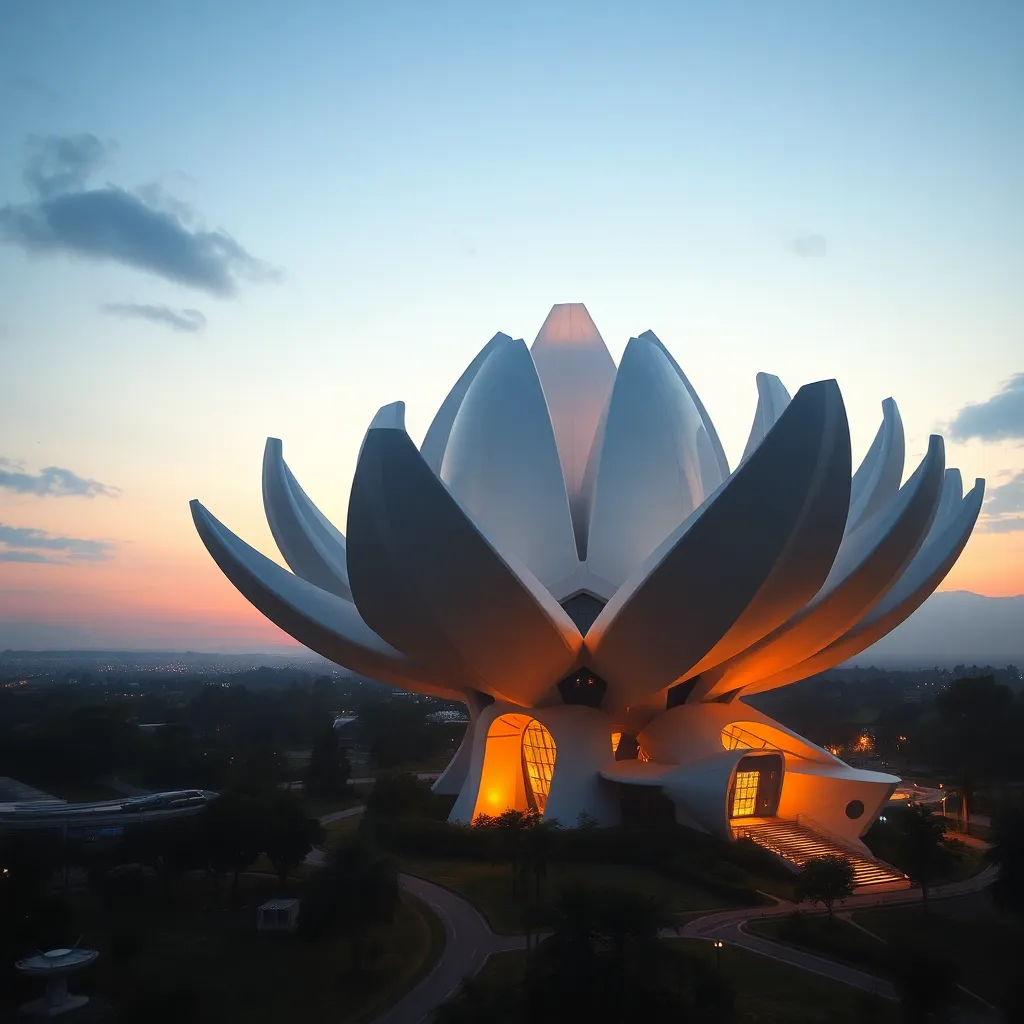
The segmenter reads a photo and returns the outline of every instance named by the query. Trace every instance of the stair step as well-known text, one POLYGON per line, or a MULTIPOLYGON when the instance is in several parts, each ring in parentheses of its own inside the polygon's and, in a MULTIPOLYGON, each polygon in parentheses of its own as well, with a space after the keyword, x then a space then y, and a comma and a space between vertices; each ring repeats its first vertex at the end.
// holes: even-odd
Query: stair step
POLYGON ((796 822, 783 819, 770 820, 734 821, 731 828, 735 839, 743 835, 797 867, 802 867, 809 859, 829 854, 836 854, 844 857, 852 863, 856 887, 905 881, 905 876, 890 865, 852 854, 830 838, 796 822))

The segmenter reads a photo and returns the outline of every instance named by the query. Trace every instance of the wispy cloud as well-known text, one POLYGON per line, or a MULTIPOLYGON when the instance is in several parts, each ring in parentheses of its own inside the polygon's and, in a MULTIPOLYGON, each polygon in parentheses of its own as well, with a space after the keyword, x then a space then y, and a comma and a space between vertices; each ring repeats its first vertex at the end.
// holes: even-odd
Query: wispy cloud
POLYGON ((981 527, 986 532, 1004 533, 1024 530, 1024 471, 1015 474, 1005 483, 993 489, 986 499, 981 527))
POLYGON ((170 327, 178 331, 196 333, 204 329, 207 321, 203 313, 197 309, 187 308, 177 310, 166 306, 128 303, 107 303, 100 307, 102 312, 126 318, 135 318, 170 327))
POLYGON ((1024 373, 1017 373, 997 393, 982 403, 969 404, 959 411, 949 425, 948 432, 951 439, 956 440, 980 439, 984 441, 994 441, 1024 439, 1024 373))
POLYGON ((55 535, 40 529, 10 526, 0 523, 0 562, 24 562, 69 565, 78 562, 97 562, 109 560, 113 556, 115 545, 110 542, 55 535))
POLYGON ((45 467, 38 473, 27 472, 23 464, 0 456, 0 489, 22 494, 58 497, 70 497, 77 496, 91 498, 98 496, 115 497, 120 495, 120 489, 102 483, 96 480, 81 477, 69 469, 55 466, 45 467))
POLYGON ((790 243, 790 249, 797 255, 803 258, 822 258, 827 255, 829 248, 828 240, 820 234, 812 233, 795 236, 790 243))
POLYGON ((37 256, 62 253, 96 261, 113 261, 222 296, 235 294, 240 280, 263 281, 279 278, 280 272, 253 256, 225 231, 207 231, 193 225, 194 211, 151 187, 135 193, 112 184, 87 190, 84 184, 106 157, 109 150, 93 135, 80 135, 31 140, 32 151, 24 170, 24 179, 33 196, 32 201, 0 207, 0 240, 37 256))

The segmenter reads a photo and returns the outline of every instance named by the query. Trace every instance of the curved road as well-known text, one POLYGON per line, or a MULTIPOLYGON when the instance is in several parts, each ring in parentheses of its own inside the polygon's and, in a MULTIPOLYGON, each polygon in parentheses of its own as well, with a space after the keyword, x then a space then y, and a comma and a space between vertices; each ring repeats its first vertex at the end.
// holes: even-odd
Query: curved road
MULTIPOLYGON (((427 905, 441 920, 445 929, 445 948, 431 972, 390 1008, 377 1017, 373 1024, 422 1024, 437 1006, 452 995, 463 979, 478 972, 492 953, 526 948, 526 936, 496 935, 474 905, 450 890, 409 874, 400 875, 401 887, 427 905)), ((890 982, 865 971, 748 933, 744 925, 751 919, 784 916, 798 908, 795 903, 780 901, 771 906, 740 908, 701 916, 676 929, 665 930, 665 938, 716 939, 893 1001, 898 996, 890 982)), ((919 890, 902 888, 885 890, 881 888, 847 898, 838 910, 843 916, 871 908, 916 902, 921 899, 919 890)), ((947 899, 979 892, 993 881, 997 868, 993 865, 971 878, 930 890, 930 900, 947 899)), ((321 817, 323 825, 363 812, 361 805, 321 817)), ((322 864, 325 851, 313 850, 306 863, 322 864)), ((803 908, 806 913, 826 913, 803 908)))

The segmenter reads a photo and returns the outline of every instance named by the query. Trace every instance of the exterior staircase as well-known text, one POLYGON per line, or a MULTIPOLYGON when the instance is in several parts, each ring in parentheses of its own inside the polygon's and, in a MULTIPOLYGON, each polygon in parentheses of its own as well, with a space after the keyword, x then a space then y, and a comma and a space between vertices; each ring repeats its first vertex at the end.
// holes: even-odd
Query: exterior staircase
POLYGON ((822 829, 811 827, 810 823, 774 818, 741 818, 732 820, 732 832, 735 839, 746 837, 797 868, 801 867, 810 859, 830 854, 839 855, 848 859, 853 865, 855 886, 860 887, 906 882, 905 876, 891 865, 858 852, 822 829))

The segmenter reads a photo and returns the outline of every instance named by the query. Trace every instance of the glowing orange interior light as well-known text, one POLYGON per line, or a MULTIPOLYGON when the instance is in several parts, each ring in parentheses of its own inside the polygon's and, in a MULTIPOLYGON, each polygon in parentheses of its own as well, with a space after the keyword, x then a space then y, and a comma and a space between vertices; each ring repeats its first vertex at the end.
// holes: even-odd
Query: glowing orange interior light
POLYGON ((622 736, 622 732, 611 732, 611 743, 613 756, 616 753, 622 736))
POLYGON ((732 809, 732 817, 752 816, 755 812, 760 774, 758 771, 745 771, 736 773, 732 809))

